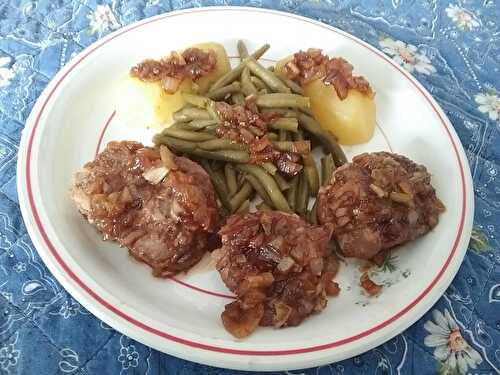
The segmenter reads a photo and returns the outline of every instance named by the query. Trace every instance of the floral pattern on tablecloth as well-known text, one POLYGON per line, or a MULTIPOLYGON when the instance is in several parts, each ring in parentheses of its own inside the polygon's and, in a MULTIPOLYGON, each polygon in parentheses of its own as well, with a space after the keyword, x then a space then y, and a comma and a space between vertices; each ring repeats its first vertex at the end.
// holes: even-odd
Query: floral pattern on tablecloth
MULTIPOLYGON (((383 0, 379 1, 357 0, 280 0, 172 0, 168 1, 156 0, 7 0, 0 3, 0 374, 228 374, 243 373, 198 365, 157 352, 117 332, 91 315, 62 288, 46 268, 34 249, 21 219, 16 188, 16 159, 22 128, 36 99, 55 73, 79 52, 101 37, 136 20, 177 9, 214 5, 242 5, 283 10, 311 17, 340 28, 357 36, 380 49, 411 73, 431 92, 444 109, 455 127, 467 152, 475 184, 476 212, 474 228, 467 256, 455 280, 437 304, 421 319, 406 331, 378 348, 348 360, 308 370, 285 372, 289 374, 490 374, 500 373, 500 254, 498 232, 500 220, 500 114, 500 3, 496 0, 383 0)), ((376 272, 403 278, 405 270, 398 270, 396 257, 376 272)))

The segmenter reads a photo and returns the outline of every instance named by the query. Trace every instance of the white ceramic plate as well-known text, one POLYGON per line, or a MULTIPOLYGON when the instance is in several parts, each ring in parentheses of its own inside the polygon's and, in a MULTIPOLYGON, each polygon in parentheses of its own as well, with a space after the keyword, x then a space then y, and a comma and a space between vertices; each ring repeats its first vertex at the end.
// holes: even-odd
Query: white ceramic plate
POLYGON ((466 157, 455 131, 441 109, 425 89, 400 67, 380 52, 350 35, 321 23, 290 14, 249 8, 208 8, 169 13, 145 20, 120 30, 90 46, 67 65, 51 82, 38 100, 26 124, 19 152, 18 188, 23 216, 32 239, 46 265, 68 291, 92 313, 124 334, 164 352, 193 361, 228 368, 254 370, 298 369, 338 361, 366 351, 386 341, 401 332, 422 316, 444 292, 460 266, 469 240, 473 215, 472 183, 466 157), (134 261, 114 243, 103 242, 97 232, 79 214, 69 198, 68 189, 72 174, 110 140, 132 139, 149 142, 151 134, 142 126, 129 126, 122 113, 116 112, 120 95, 119 83, 132 65, 147 57, 157 57, 197 42, 212 41, 223 43, 231 56, 235 56, 237 39, 245 39, 252 50, 267 41, 273 47, 265 56, 268 62, 312 46, 322 48, 329 54, 345 57, 370 81, 376 92, 378 129, 373 140, 365 145, 345 148, 349 156, 366 151, 390 150, 403 154, 429 167, 438 195, 448 207, 436 229, 421 239, 397 250, 393 272, 380 270, 374 277, 387 286, 379 297, 371 300, 362 296, 358 284, 359 272, 355 266, 343 267, 339 277, 342 291, 338 298, 332 298, 322 313, 311 317, 298 327, 278 330, 261 328, 245 340, 236 340, 225 331, 219 316, 230 296, 207 258, 192 271, 172 281, 153 278, 148 267, 134 261))

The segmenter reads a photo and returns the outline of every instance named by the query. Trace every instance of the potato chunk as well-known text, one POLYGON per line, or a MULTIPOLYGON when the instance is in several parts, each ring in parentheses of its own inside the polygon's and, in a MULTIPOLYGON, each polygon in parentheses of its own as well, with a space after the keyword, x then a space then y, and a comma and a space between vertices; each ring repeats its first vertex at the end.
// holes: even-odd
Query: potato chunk
POLYGON ((214 70, 205 76, 197 80, 196 83, 198 86, 198 92, 203 93, 207 92, 209 88, 214 82, 231 69, 230 63, 225 49, 221 44, 208 42, 206 43, 195 44, 192 48, 198 48, 206 52, 211 50, 215 53, 216 57, 216 66, 214 70))
POLYGON ((215 68, 207 74, 194 81, 190 77, 185 77, 175 93, 167 93, 163 86, 161 80, 148 79, 141 79, 136 77, 130 76, 125 80, 120 92, 123 96, 121 100, 119 110, 127 114, 129 118, 139 125, 157 128, 162 128, 173 124, 172 114, 182 108, 186 104, 181 94, 184 92, 190 93, 194 92, 205 93, 213 83, 224 74, 230 70, 230 64, 225 49, 221 44, 213 43, 203 43, 192 46, 206 52, 211 51, 215 54, 216 59, 215 68))
POLYGON ((364 143, 370 140, 373 135, 375 126, 375 118, 376 110, 373 96, 364 94, 355 89, 350 89, 346 98, 341 100, 331 85, 326 85, 318 79, 304 85, 304 94, 310 98, 311 106, 314 116, 325 130, 332 132, 338 139, 339 143, 349 145, 364 143))

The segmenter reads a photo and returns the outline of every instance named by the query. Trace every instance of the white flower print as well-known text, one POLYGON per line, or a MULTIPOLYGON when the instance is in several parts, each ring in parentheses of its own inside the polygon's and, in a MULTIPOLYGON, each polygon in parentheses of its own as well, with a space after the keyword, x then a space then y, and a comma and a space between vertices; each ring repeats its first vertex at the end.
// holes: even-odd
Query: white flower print
POLYGON ((25 263, 23 262, 17 262, 13 267, 14 271, 17 271, 15 272, 20 273, 26 271, 27 267, 25 263))
POLYGON ((474 28, 479 26, 479 22, 477 21, 472 13, 457 5, 449 4, 445 11, 449 18, 451 18, 458 28, 469 31, 474 28))
POLYGON ((14 345, 13 344, 9 344, 0 348, 0 365, 2 369, 8 369, 8 367, 14 366, 18 363, 17 362, 19 355, 19 351, 14 349, 14 345))
POLYGON ((434 355, 442 364, 441 373, 445 374, 450 373, 456 373, 465 374, 469 367, 475 369, 482 361, 480 354, 468 344, 462 336, 459 327, 446 308, 443 313, 437 310, 433 310, 433 320, 427 321, 424 325, 425 330, 431 333, 423 339, 426 346, 434 348, 434 355))
POLYGON ((96 10, 87 16, 89 20, 91 34, 101 34, 106 31, 116 29, 120 26, 116 18, 109 5, 97 5, 96 10))
POLYGON ((77 315, 78 313, 86 315, 89 314, 84 310, 82 310, 82 308, 80 304, 71 298, 67 300, 66 300, 61 306, 58 311, 53 311, 49 313, 52 315, 59 315, 63 317, 64 319, 68 319, 72 317, 77 315))
POLYGON ((398 40, 394 40, 390 38, 384 38, 379 41, 379 44, 384 52, 393 57, 396 62, 410 72, 416 71, 420 73, 429 75, 437 70, 432 65, 430 60, 423 52, 419 52, 417 47, 413 45, 404 43, 404 42, 398 40))
POLYGON ((483 93, 475 95, 475 101, 479 104, 478 109, 480 112, 488 114, 490 119, 494 121, 498 120, 500 117, 500 97, 495 93, 483 93))
POLYGON ((59 315, 63 316, 64 319, 67 319, 71 317, 71 316, 75 316, 78 312, 80 307, 79 304, 71 300, 72 301, 65 301, 63 305, 61 307, 59 311, 59 315))
POLYGON ((13 297, 12 293, 8 292, 4 292, 6 291, 0 293, 7 301, 11 302, 13 301, 13 297))
POLYGON ((118 360, 122 363, 122 367, 123 369, 127 369, 130 367, 137 367, 138 365, 138 361, 139 355, 137 351, 136 350, 134 345, 128 345, 130 346, 122 347, 120 350, 120 354, 118 358, 118 360))
POLYGON ((7 65, 11 62, 11 58, 9 57, 0 57, 0 88, 3 87, 10 85, 10 81, 14 78, 15 74, 12 68, 8 68, 7 65))

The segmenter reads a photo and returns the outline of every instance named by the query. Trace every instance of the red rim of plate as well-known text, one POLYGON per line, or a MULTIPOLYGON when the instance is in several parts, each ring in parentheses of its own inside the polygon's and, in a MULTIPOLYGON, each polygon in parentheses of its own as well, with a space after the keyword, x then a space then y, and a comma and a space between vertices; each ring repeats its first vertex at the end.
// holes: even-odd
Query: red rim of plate
MULTIPOLYGON (((344 36, 373 53, 378 57, 389 63, 396 69, 422 94, 439 118, 446 131, 455 152, 460 170, 462 195, 462 210, 458 232, 449 255, 441 269, 429 285, 418 295, 416 299, 390 318, 375 326, 356 335, 329 343, 310 347, 284 350, 242 350, 213 346, 191 341, 183 338, 174 336, 145 324, 128 315, 102 298, 81 280, 69 267, 64 261, 50 240, 42 224, 33 196, 31 180, 31 158, 33 142, 42 114, 55 91, 72 70, 91 54, 114 39, 130 31, 148 24, 172 17, 184 15, 185 11, 180 13, 168 14, 140 23, 118 33, 90 49, 69 67, 56 83, 48 95, 36 117, 28 142, 26 165, 25 171, 29 203, 35 222, 40 234, 51 253, 62 268, 74 282, 100 304, 115 314, 136 326, 148 332, 163 338, 194 348, 229 354, 262 356, 299 354, 319 351, 344 345, 365 337, 382 329, 402 317, 421 301, 433 288, 447 269, 459 244, 465 221, 466 203, 466 190, 464 166, 460 157, 457 145, 447 124, 429 96, 417 85, 401 67, 373 47, 369 47, 356 38, 348 34, 340 32, 332 27, 304 18, 284 13, 272 12, 281 16, 296 19, 307 22, 344 36)), ((228 11, 226 8, 189 10, 193 12, 205 12, 228 11)), ((263 12, 267 10, 246 8, 245 11, 263 12)))

